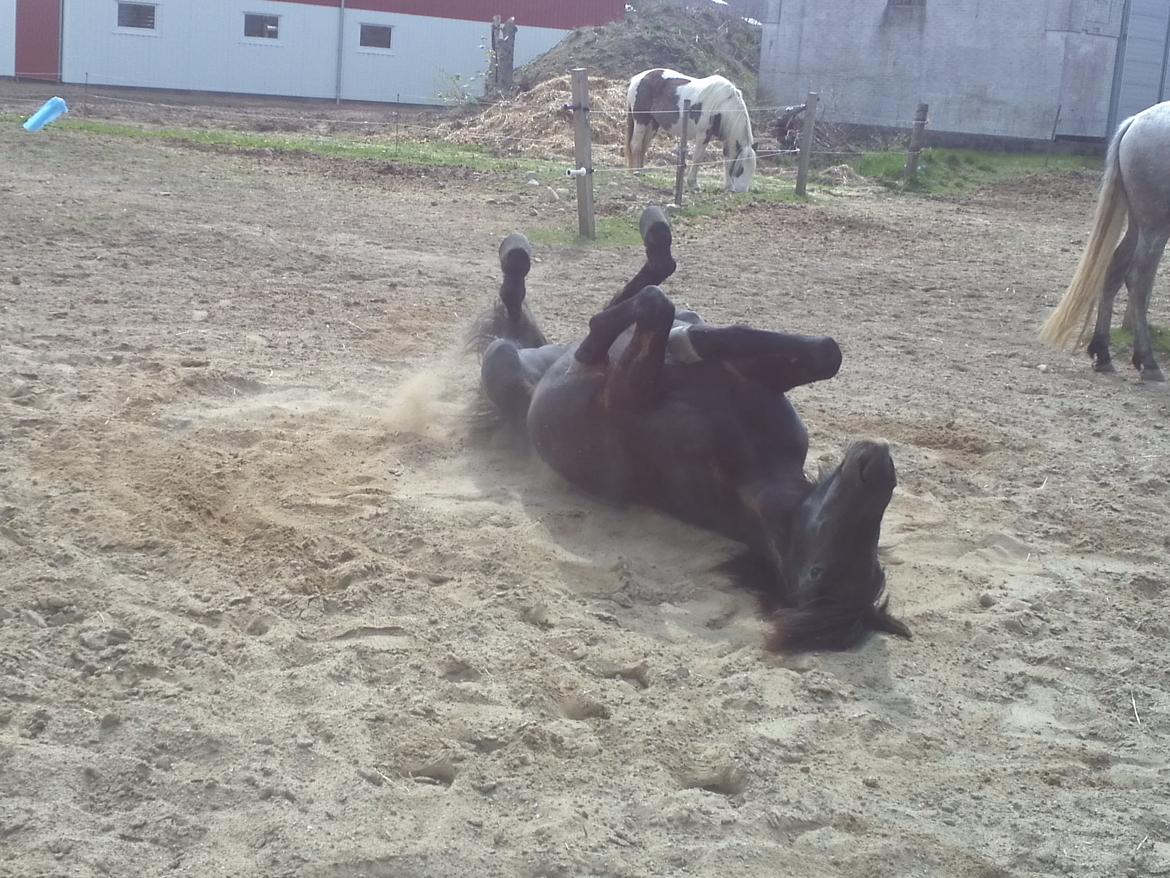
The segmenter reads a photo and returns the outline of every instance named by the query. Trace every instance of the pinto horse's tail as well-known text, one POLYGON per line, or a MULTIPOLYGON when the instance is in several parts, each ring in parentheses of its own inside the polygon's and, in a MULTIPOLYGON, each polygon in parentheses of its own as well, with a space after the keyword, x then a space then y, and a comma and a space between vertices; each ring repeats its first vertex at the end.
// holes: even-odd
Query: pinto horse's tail
POLYGON ((1044 323, 1039 333, 1040 341, 1057 348, 1079 348, 1083 343, 1103 290, 1106 275, 1115 249, 1122 234, 1128 209, 1128 201, 1121 175, 1118 153, 1122 138, 1133 121, 1132 117, 1121 124, 1108 149, 1103 180, 1091 233, 1072 280, 1060 302, 1044 323))

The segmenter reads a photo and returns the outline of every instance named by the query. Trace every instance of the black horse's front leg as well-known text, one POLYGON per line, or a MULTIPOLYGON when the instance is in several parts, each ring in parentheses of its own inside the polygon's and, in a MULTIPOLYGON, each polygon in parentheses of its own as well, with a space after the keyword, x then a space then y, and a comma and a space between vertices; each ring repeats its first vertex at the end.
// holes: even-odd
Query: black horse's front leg
POLYGON ((676 262, 671 254, 672 234, 665 212, 659 207, 650 207, 643 211, 640 220, 640 233, 645 246, 646 261, 640 270, 610 302, 607 307, 613 307, 622 303, 649 286, 658 286, 673 274, 676 268, 676 262))
POLYGON ((733 367, 747 378, 782 393, 799 386, 834 377, 839 370, 842 360, 841 350, 833 338, 825 336, 808 336, 767 331, 738 326, 720 327, 699 324, 674 329, 669 347, 672 358, 679 362, 720 361, 733 367))

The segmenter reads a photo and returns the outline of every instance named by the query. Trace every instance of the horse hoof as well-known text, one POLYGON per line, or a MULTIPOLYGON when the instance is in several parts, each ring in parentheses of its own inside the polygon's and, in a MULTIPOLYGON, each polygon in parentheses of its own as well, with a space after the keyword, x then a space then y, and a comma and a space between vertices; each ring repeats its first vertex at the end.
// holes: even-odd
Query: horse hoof
POLYGON ((1094 371, 1101 373, 1112 373, 1116 371, 1115 367, 1111 361, 1106 361, 1102 362, 1098 361, 1093 364, 1094 371))
POLYGON ((1142 381, 1153 383, 1166 381, 1163 373, 1159 367, 1142 369, 1140 377, 1142 381))

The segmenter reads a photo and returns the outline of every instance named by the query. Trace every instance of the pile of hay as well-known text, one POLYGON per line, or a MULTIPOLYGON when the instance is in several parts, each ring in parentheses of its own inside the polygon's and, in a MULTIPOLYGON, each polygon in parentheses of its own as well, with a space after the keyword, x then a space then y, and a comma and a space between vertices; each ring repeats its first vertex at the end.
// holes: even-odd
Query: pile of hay
MULTIPOLYGON (((627 80, 639 71, 655 67, 669 67, 695 77, 720 74, 735 82, 751 100, 755 93, 762 28, 750 24, 724 6, 703 0, 637 0, 622 19, 600 27, 582 27, 571 32, 555 47, 517 71, 516 80, 521 90, 526 90, 576 67, 585 67, 594 75, 627 80)), ((517 39, 525 38, 522 29, 517 39)))
MULTIPOLYGON (((572 104, 570 76, 564 75, 545 81, 511 99, 492 104, 476 116, 448 122, 435 128, 435 135, 449 142, 479 147, 500 155, 572 161, 574 154, 574 135, 572 114, 565 106, 572 104)), ((592 109, 590 115, 594 165, 600 167, 624 166, 623 149, 628 81, 590 76, 589 89, 592 109)), ((655 140, 647 157, 647 164, 674 164, 675 142, 660 134, 655 140)))

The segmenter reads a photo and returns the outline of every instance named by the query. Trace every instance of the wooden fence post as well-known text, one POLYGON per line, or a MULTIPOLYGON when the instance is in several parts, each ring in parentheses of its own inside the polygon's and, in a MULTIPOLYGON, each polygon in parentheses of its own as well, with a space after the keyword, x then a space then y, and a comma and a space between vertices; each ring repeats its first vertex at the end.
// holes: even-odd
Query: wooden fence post
POLYGON ((499 39, 496 46, 496 83, 498 92, 504 96, 509 95, 513 89, 514 79, 514 58, 517 29, 513 16, 501 24, 499 39))
POLYGON ((924 132, 927 122, 929 106, 925 103, 920 103, 917 108, 911 134, 905 170, 905 176, 907 183, 912 182, 917 173, 924 132))
POLYGON ((691 100, 684 100, 684 105, 680 139, 678 150, 675 190, 675 204, 681 207, 683 203, 684 180, 686 171, 688 126, 691 100))
POLYGON ((798 166, 795 194, 805 197, 811 156, 814 145, 815 122, 819 98, 819 94, 811 92, 807 95, 799 145, 798 166))
POLYGON ((591 137, 589 117, 589 100, 587 71, 584 67, 571 70, 575 141, 575 158, 577 169, 583 171, 576 179, 579 232, 580 236, 592 240, 596 240, 596 231, 594 210, 593 171, 591 151, 591 137))
POLYGON ((493 98, 499 93, 499 59, 498 46, 502 22, 501 15, 495 15, 492 20, 491 29, 489 62, 485 92, 487 97, 493 98))

